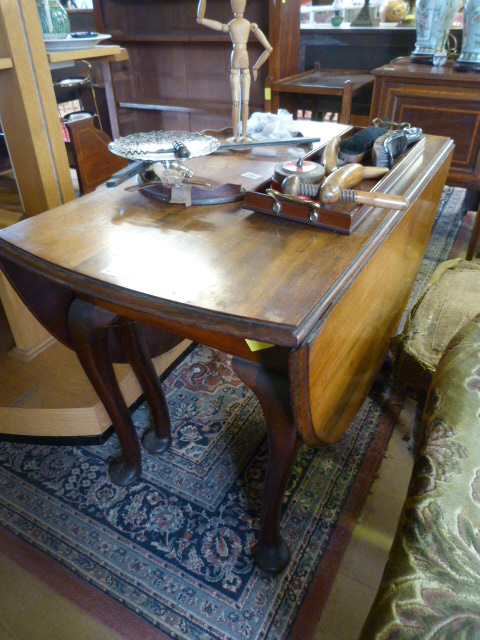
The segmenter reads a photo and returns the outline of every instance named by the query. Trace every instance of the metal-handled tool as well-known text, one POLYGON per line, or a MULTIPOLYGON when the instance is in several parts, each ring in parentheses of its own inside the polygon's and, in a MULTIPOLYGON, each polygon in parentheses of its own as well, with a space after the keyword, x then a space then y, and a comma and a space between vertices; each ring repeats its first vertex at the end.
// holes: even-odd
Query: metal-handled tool
POLYGON ((106 183, 106 187, 111 188, 116 187, 137 174, 146 171, 151 166, 152 162, 146 161, 136 160, 138 161, 131 162, 128 166, 116 173, 112 175, 110 179, 106 183))
POLYGON ((292 137, 292 138, 264 140, 259 141, 254 140, 243 142, 221 143, 217 150, 230 149, 234 150, 261 147, 266 147, 292 145, 301 145, 310 144, 315 142, 319 142, 322 138, 314 137, 309 138, 303 137, 292 137))
POLYGON ((161 180, 154 180, 135 185, 130 185, 124 188, 127 191, 132 192, 154 187, 163 186, 169 187, 176 186, 183 184, 189 185, 195 188, 208 191, 220 188, 223 185, 217 181, 209 180, 204 180, 200 178, 191 178, 183 177, 179 185, 163 184, 161 180))

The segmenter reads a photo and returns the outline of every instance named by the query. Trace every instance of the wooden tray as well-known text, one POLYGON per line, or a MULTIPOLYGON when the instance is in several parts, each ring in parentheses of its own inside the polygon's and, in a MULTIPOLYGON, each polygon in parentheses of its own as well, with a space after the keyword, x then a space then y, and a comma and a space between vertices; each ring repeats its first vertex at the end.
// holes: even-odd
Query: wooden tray
MULTIPOLYGON (((271 188, 280 191, 279 186, 270 179, 259 186, 255 191, 250 191, 245 194, 244 208, 261 213, 299 222, 345 234, 351 234, 355 229, 374 208, 370 205, 364 205, 348 202, 342 202, 314 207, 307 201, 303 205, 278 199, 275 201, 266 191, 271 188)), ((426 139, 422 138, 394 161, 394 166, 382 179, 364 180, 354 188, 360 191, 376 191, 380 193, 390 193, 396 183, 406 171, 412 170, 415 160, 423 151, 426 139)), ((305 156, 305 158, 321 163, 324 146, 305 156)), ((357 130, 351 129, 341 139, 350 137, 357 130)))

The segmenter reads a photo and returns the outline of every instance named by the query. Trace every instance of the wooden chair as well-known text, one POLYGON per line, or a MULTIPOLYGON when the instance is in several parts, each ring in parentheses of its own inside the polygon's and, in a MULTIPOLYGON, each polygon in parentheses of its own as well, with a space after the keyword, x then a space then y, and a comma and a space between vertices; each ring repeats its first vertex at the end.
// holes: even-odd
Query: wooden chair
POLYGON ((79 120, 65 123, 69 134, 71 151, 74 167, 77 172, 81 195, 89 193, 109 179, 115 173, 126 166, 128 162, 124 159, 114 155, 108 149, 108 145, 111 139, 105 132, 98 129, 94 126, 94 116, 79 120))
POLYGON ((281 106, 294 114, 298 109, 307 108, 312 111, 312 119, 321 120, 326 112, 333 112, 338 113, 338 122, 342 124, 350 124, 352 120, 352 113, 358 107, 358 114, 368 118, 370 107, 374 82, 374 77, 364 71, 336 70, 321 70, 320 65, 316 64, 314 69, 292 76, 273 81, 266 79, 266 96, 271 98, 266 100, 265 110, 276 113, 281 106), (357 99, 358 105, 353 102, 357 99))

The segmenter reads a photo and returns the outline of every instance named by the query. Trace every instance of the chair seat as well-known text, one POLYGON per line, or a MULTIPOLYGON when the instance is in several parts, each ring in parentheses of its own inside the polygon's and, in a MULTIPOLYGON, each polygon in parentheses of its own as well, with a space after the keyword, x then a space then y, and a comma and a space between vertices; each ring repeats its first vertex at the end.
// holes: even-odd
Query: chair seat
MULTIPOLYGON (((315 115, 315 119, 319 119, 319 111, 333 110, 338 113, 338 123, 349 124, 356 107, 359 113, 369 115, 374 77, 367 72, 342 70, 324 70, 315 65, 315 69, 270 82, 266 83, 271 92, 271 109, 275 114, 281 106, 293 112, 298 108, 308 105, 315 115)), ((266 104, 266 111, 270 106, 266 104)))
POLYGON ((451 339, 460 328, 480 312, 480 264, 460 259, 445 261, 437 268, 426 289, 413 308, 401 336, 401 350, 399 358, 399 377, 402 382, 418 391, 427 391, 438 363, 451 339))

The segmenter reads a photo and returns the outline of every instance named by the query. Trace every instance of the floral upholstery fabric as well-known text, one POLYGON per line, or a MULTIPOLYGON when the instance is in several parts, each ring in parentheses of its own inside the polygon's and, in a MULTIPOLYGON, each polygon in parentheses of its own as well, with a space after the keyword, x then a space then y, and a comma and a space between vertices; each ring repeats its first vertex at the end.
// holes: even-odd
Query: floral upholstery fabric
POLYGON ((436 370, 425 406, 419 446, 407 496, 387 565, 375 600, 361 633, 360 640, 480 640, 480 314, 464 326, 451 341, 436 370))

